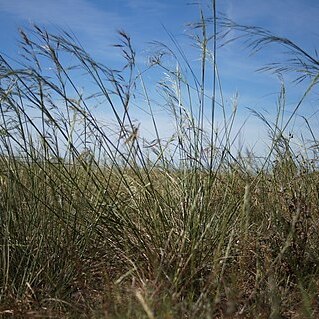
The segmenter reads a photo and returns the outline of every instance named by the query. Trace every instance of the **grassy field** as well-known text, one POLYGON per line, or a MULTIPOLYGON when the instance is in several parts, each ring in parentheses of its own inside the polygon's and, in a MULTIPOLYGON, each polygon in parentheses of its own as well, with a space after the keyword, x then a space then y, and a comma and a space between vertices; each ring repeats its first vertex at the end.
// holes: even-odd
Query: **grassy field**
MULTIPOLYGON (((216 19, 207 20, 203 17, 195 27, 197 46, 201 48, 200 75, 188 79, 172 51, 163 46, 152 58, 146 70, 142 72, 135 66, 135 53, 128 34, 121 32, 119 48, 124 56, 122 69, 114 70, 98 63, 67 33, 50 34, 37 26, 27 32, 21 31, 21 43, 25 57, 17 64, 1 56, 0 67, 0 124, 0 234, 0 313, 3 318, 246 318, 319 318, 319 278, 318 274, 319 252, 319 204, 318 141, 313 133, 313 148, 300 152, 291 146, 285 123, 281 122, 285 93, 283 88, 274 124, 267 122, 270 138, 268 155, 260 159, 252 153, 233 152, 233 125, 237 110, 235 106, 229 111, 223 104, 224 116, 222 129, 215 128, 218 79, 217 66, 215 66, 213 94, 206 92, 207 65, 216 61, 216 19), (169 110, 176 130, 169 140, 162 140, 155 114, 155 105, 143 75, 152 69, 165 72, 166 80, 158 83, 165 108, 169 110), (154 140, 147 140, 139 134, 139 127, 132 116, 137 97, 142 100, 153 124, 154 140), (112 118, 112 126, 104 125, 91 107, 95 104, 101 104, 107 117, 112 118), (93 94, 84 94, 79 88, 83 77, 93 94), (174 68, 164 58, 168 55, 173 61, 174 68), (213 37, 208 36, 208 29, 212 29, 213 37), (207 131, 207 115, 211 121, 207 131)), ((274 37, 257 29, 245 29, 225 21, 223 27, 235 27, 242 32, 259 31, 258 36, 251 32, 252 42, 261 46, 269 41, 287 45, 286 40, 274 37)), ((307 75, 312 79, 305 95, 313 89, 318 80, 316 61, 311 60, 289 41, 288 47, 299 55, 299 61, 308 63, 307 75)), ((261 126, 266 120, 260 115, 261 126)))

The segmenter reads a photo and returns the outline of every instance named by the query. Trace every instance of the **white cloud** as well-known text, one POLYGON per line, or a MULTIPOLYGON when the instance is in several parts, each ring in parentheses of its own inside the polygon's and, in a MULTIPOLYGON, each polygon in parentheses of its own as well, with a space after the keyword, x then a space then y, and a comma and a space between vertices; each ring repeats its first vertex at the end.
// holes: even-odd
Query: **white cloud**
MULTIPOLYGON (((7 0, 2 0, 0 6, 0 14, 6 14, 11 16, 15 21, 16 25, 23 27, 33 23, 49 28, 58 27, 65 30, 74 32, 84 46, 90 53, 101 54, 105 52, 114 41, 116 34, 116 30, 121 28, 125 21, 125 17, 120 15, 116 12, 100 8, 93 3, 85 0, 57 0, 53 1, 45 0, 30 0, 26 1, 20 0, 15 1, 7 0)), ((114 59, 118 52, 111 52, 109 58, 114 59)))
POLYGON ((160 18, 163 12, 165 17, 165 11, 168 5, 156 0, 126 0, 106 1, 101 4, 96 1, 82 0, 14 0, 0 0, 0 16, 5 15, 15 22, 16 26, 23 27, 28 26, 33 23, 47 27, 50 31, 54 26, 67 31, 73 31, 88 52, 97 56, 99 60, 106 58, 110 61, 119 60, 120 55, 118 50, 110 49, 110 46, 118 41, 117 30, 124 30, 132 35, 133 43, 134 47, 141 46, 143 41, 148 41, 147 36, 158 29, 155 24, 160 25, 160 18))
POLYGON ((83 0, 62 0, 48 1, 39 0, 19 1, 2 0, 0 8, 0 11, 8 13, 21 19, 37 23, 46 24, 64 25, 69 26, 72 28, 86 32, 97 31, 102 27, 100 26, 107 24, 107 21, 113 25, 120 20, 119 16, 113 13, 100 10, 90 2, 83 0))
POLYGON ((165 10, 168 8, 168 4, 163 2, 164 1, 152 0, 146 0, 148 1, 142 0, 121 0, 122 3, 132 9, 135 10, 143 11, 143 13, 160 14, 165 10))
POLYGON ((221 2, 219 9, 220 11, 225 13, 227 17, 238 23, 246 25, 254 25, 268 29, 276 35, 283 36, 292 37, 299 40, 304 40, 305 34, 309 39, 309 36, 313 36, 318 28, 318 21, 317 16, 319 13, 319 4, 314 1, 282 0, 270 0, 266 1, 244 0, 239 1, 235 0, 231 0, 229 1, 221 2))

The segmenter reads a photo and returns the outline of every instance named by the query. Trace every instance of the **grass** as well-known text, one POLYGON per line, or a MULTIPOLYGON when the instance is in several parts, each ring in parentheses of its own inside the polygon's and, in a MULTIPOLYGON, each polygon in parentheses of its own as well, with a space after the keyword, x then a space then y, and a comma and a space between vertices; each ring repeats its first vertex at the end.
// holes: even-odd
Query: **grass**
MULTIPOLYGON (((305 153, 295 150, 285 132, 288 122, 281 123, 285 94, 283 86, 276 123, 269 123, 261 114, 257 114, 268 127, 271 136, 269 154, 263 159, 233 151, 233 124, 237 109, 228 110, 222 102, 223 128, 216 128, 216 114, 218 87, 216 15, 213 21, 213 37, 208 36, 209 22, 202 12, 200 23, 193 25, 196 44, 201 49, 200 76, 190 65, 176 42, 176 52, 156 42, 157 51, 146 70, 140 72, 135 65, 135 53, 129 36, 121 31, 119 48, 124 56, 123 69, 114 70, 98 63, 66 32, 56 36, 37 26, 27 33, 21 30, 21 44, 25 57, 14 67, 1 55, 0 212, 1 252, 0 265, 0 312, 3 317, 102 318, 319 318, 318 299, 319 279, 318 272, 319 252, 318 225, 319 207, 317 158, 317 146, 305 153), (166 72, 166 78, 158 83, 164 107, 168 109, 176 129, 169 141, 161 138, 155 112, 155 104, 143 76, 155 68, 166 72), (147 107, 154 129, 154 141, 139 136, 140 127, 133 120, 131 110, 141 99, 147 107), (93 104, 102 104, 112 121, 112 126, 100 121, 94 110, 93 104), (214 64, 213 95, 206 91, 208 62, 214 64), (77 88, 89 83, 91 95, 84 93, 77 88), (189 70, 192 77, 186 78, 185 68, 189 70), (174 68, 170 67, 169 59, 173 60, 174 68), (206 130, 208 117, 211 128, 206 130)), ((257 29, 243 28, 232 23, 231 27, 247 33, 255 42, 256 30, 258 44, 265 44, 270 36, 257 29)), ((313 80, 308 91, 312 90, 318 79, 317 70, 313 64, 312 73, 306 73, 313 80)), ((273 38, 274 42, 287 45, 285 39, 273 38)), ((314 145, 318 143, 309 125, 314 145)), ((306 57, 307 64, 318 63, 306 57)))

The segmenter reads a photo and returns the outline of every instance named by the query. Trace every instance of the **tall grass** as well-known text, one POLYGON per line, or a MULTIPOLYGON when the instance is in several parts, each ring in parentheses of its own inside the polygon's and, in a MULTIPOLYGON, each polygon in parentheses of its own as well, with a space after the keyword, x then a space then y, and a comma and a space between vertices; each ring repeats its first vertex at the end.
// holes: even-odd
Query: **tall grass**
MULTIPOLYGON (((62 32, 57 36, 36 25, 30 31, 20 31, 23 56, 19 63, 0 56, 1 88, 0 175, 1 289, 0 296, 1 314, 24 318, 30 316, 109 318, 269 318, 315 318, 318 314, 318 196, 317 147, 310 158, 298 153, 291 145, 284 126, 279 124, 282 108, 278 107, 278 119, 273 123, 256 113, 268 127, 271 137, 269 155, 260 162, 252 153, 247 157, 233 152, 233 125, 237 110, 235 105, 230 111, 224 103, 219 81, 217 63, 217 30, 215 1, 212 20, 207 19, 201 11, 199 24, 193 24, 194 40, 201 53, 200 72, 191 65, 182 49, 172 36, 173 48, 155 42, 157 50, 144 71, 136 67, 134 50, 129 36, 121 31, 118 47, 124 56, 122 68, 113 69, 96 62, 69 33, 62 32), (164 106, 169 111, 176 130, 168 140, 162 139, 156 116, 156 105, 144 75, 153 69, 164 71, 167 76, 157 84, 164 106), (154 140, 141 135, 139 126, 132 115, 137 104, 142 102, 149 114, 154 131, 154 140), (217 109, 221 110, 223 126, 217 127, 217 109), (103 112, 97 113, 95 103, 103 107, 103 112), (107 124, 102 121, 101 114, 111 120, 107 124), (208 34, 211 20, 213 24, 213 35, 208 34), (214 76, 208 76, 208 66, 212 67, 214 76), (87 84, 87 91, 79 89, 87 84)), ((309 89, 313 89, 318 77, 315 71, 309 74, 313 81, 309 89)), ((284 105, 284 86, 280 100, 284 105)), ((313 144, 319 145, 313 133, 313 144)))

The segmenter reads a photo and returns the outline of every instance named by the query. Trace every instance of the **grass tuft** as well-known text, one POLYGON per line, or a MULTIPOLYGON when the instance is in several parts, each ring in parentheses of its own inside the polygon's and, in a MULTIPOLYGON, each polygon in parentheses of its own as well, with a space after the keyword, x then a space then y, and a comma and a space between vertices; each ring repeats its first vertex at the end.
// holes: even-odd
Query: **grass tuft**
MULTIPOLYGON (((154 43, 155 53, 146 69, 141 71, 136 65, 136 56, 131 39, 124 31, 119 31, 119 44, 114 46, 123 54, 123 65, 113 69, 96 62, 69 33, 53 34, 36 25, 29 31, 20 30, 23 55, 19 62, 11 61, 0 55, 0 256, 0 314, 18 317, 94 318, 316 318, 319 312, 317 299, 319 254, 318 225, 319 209, 318 184, 318 141, 308 121, 307 126, 313 138, 311 152, 301 152, 292 144, 292 136, 285 133, 292 116, 284 123, 285 89, 283 84, 278 101, 278 114, 273 124, 263 114, 254 112, 270 132, 269 153, 261 158, 249 151, 246 157, 234 148, 234 121, 237 110, 236 103, 230 109, 224 103, 217 66, 218 28, 233 28, 250 35, 254 50, 270 43, 285 45, 298 54, 300 63, 310 63, 311 84, 305 95, 313 89, 318 79, 316 61, 290 41, 273 36, 259 28, 246 28, 224 21, 218 25, 214 0, 213 19, 207 18, 201 10, 200 23, 192 25, 193 38, 200 51, 200 68, 191 65, 181 47, 170 33, 173 49, 160 43, 154 43), (169 114, 175 128, 170 137, 164 140, 156 114, 158 106, 144 74, 165 72, 157 86, 162 106, 169 114), (143 135, 141 124, 136 122, 133 115, 137 105, 143 105, 153 126, 154 138, 143 135), (217 115, 220 109, 223 126, 217 124, 217 115), (208 79, 213 81, 211 93, 207 88, 208 79), (209 35, 209 24, 213 22, 213 34, 209 35), (213 70, 213 78, 208 71, 209 65, 213 70)), ((295 114, 305 97, 296 105, 295 114)))

